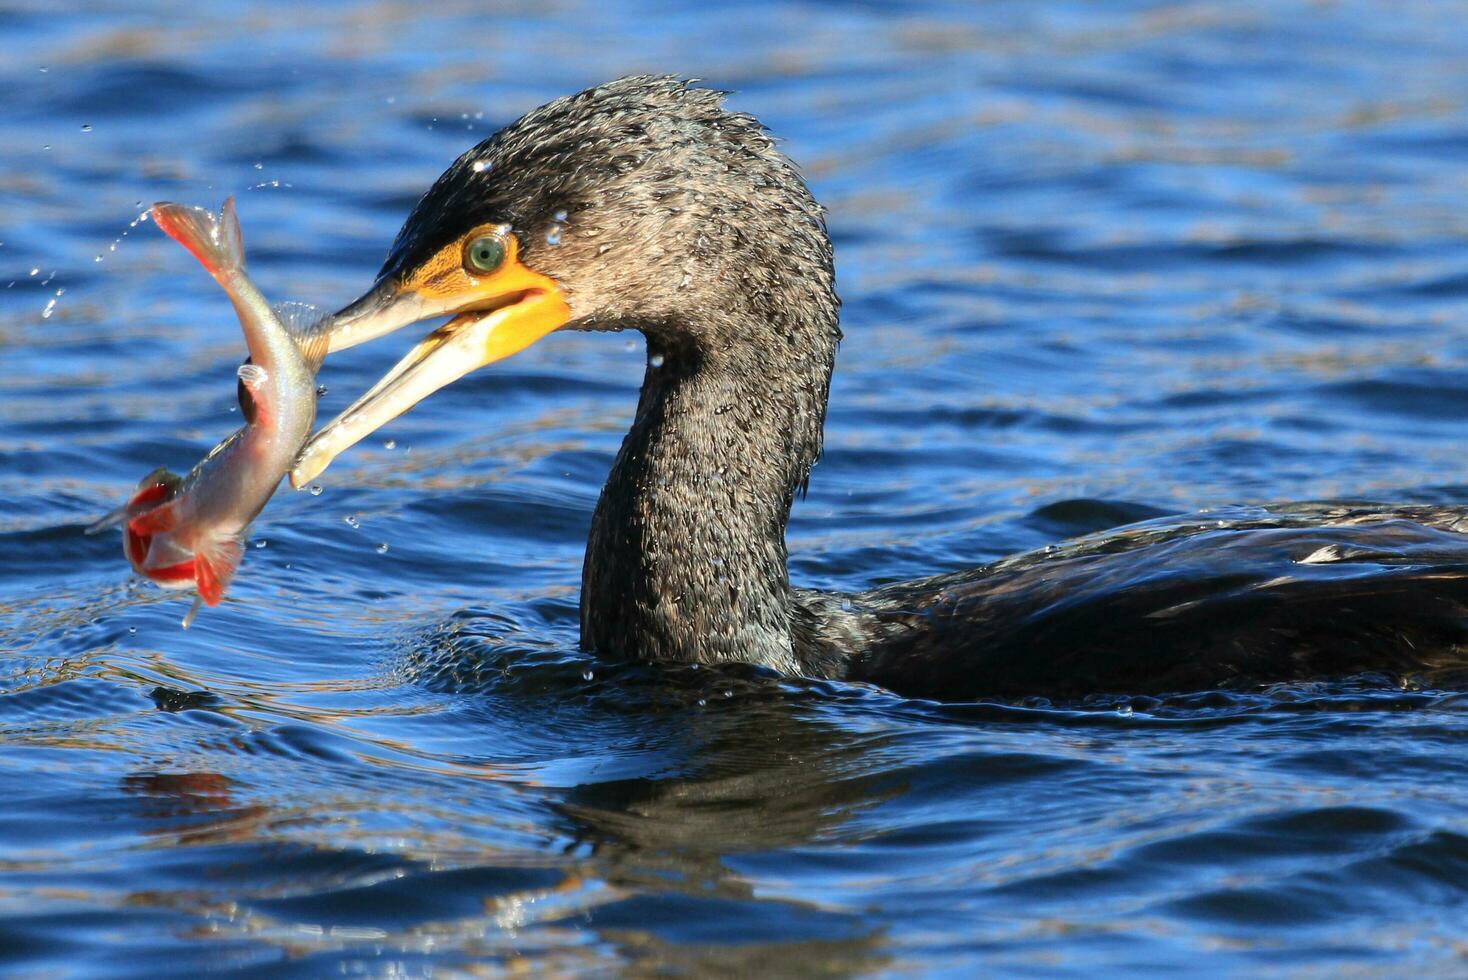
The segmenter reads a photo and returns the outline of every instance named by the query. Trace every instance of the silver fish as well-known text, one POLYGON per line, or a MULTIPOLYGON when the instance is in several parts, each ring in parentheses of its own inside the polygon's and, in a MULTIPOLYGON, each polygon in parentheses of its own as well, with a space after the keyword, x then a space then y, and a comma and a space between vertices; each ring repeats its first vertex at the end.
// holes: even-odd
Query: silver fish
POLYGON ((216 216, 208 210, 171 203, 156 203, 151 210, 155 224, 191 252, 226 291, 239 318, 251 357, 238 371, 241 403, 247 424, 220 443, 183 478, 161 467, 144 478, 126 503, 87 529, 89 534, 122 524, 125 556, 139 574, 167 588, 196 590, 197 598, 183 621, 187 628, 201 604, 219 604, 242 558, 244 533, 272 495, 312 430, 316 409, 315 375, 327 350, 328 333, 316 329, 320 316, 307 321, 300 306, 273 308, 245 273, 243 245, 232 197, 216 216))

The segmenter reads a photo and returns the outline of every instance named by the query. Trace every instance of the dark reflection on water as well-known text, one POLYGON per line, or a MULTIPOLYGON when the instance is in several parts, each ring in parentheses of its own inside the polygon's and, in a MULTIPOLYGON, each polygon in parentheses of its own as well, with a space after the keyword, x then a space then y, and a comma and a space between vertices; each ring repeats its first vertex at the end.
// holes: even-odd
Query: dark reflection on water
MULTIPOLYGON (((827 974, 1141 968, 1462 973, 1468 904, 1468 700, 1453 691, 1387 689, 1373 679, 1161 697, 935 706, 865 688, 779 679, 757 672, 610 666, 576 652, 576 589, 590 510, 633 407, 643 353, 620 336, 558 336, 439 395, 339 461, 318 497, 282 491, 258 526, 232 601, 180 632, 181 601, 125 582, 118 546, 80 531, 153 465, 185 466, 231 427, 238 330, 214 286, 136 214, 160 197, 207 204, 237 193, 255 274, 275 296, 332 304, 359 292, 418 193, 465 146, 542 100, 633 69, 705 76, 782 134, 831 212, 846 326, 823 460, 791 526, 792 576, 803 585, 854 589, 981 561, 1115 525, 1224 503, 1345 496, 1465 503, 1461 431, 1468 398, 1468 224, 1465 220, 1468 40, 1434 4, 771 3, 728 9, 657 4, 409 4, 97 6, 82 13, 0 3, 0 693, 0 960, 6 972, 165 975, 228 967, 289 975, 466 969, 827 974)), ((368 386, 408 341, 388 340, 327 364, 325 415, 368 386)))

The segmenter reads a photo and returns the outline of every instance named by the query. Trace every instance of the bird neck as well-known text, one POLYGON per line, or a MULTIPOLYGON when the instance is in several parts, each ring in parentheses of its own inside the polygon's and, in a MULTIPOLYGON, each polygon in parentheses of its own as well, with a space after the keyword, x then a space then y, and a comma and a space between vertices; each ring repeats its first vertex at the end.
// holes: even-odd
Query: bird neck
POLYGON ((818 453, 836 336, 833 317, 828 348, 777 362, 761 345, 731 346, 716 350, 666 342, 648 330, 648 366, 634 423, 624 441, 596 508, 584 566, 581 605, 582 644, 600 652, 643 659, 703 663, 746 661, 793 673, 801 669, 792 645, 785 531, 795 491, 802 486, 818 453))

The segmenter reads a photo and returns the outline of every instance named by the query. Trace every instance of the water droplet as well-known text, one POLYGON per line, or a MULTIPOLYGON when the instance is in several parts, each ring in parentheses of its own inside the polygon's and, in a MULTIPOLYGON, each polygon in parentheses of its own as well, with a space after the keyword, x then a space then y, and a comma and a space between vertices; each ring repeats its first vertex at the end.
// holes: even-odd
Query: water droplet
POLYGON ((546 243, 550 245, 556 245, 561 244, 563 227, 558 224, 553 226, 546 232, 545 239, 546 243))
POLYGON ((387 553, 389 549, 389 545, 386 543, 379 543, 376 548, 377 553, 382 554, 387 553))
POLYGON ((127 632, 131 635, 134 635, 138 632, 136 627, 129 627, 127 632))
POLYGON ((728 699, 732 699, 734 695, 733 689, 726 689, 723 693, 724 698, 728 699))
POLYGON ((594 678, 594 672, 588 668, 587 670, 583 671, 582 676, 584 681, 592 681, 594 678))
POLYGON ((36 276, 40 271, 38 267, 35 267, 30 270, 29 275, 32 277, 36 276))
POLYGON ((316 396, 319 398, 325 396, 328 392, 327 385, 321 384, 316 387, 316 396))
POLYGON ((262 549, 267 547, 268 541, 262 538, 263 539, 257 539, 254 543, 254 547, 257 549, 262 549))
POLYGON ((634 340, 628 339, 624 344, 624 349, 629 352, 632 352, 636 350, 637 345, 634 340))
POLYGON ((41 73, 48 73, 49 68, 44 66, 40 66, 37 70, 41 73))
POLYGON ((42 147, 43 151, 48 151, 52 148, 50 144, 44 144, 42 147))
POLYGON ((81 132, 85 133, 89 133, 93 131, 93 126, 90 124, 83 124, 81 127, 81 132))
POLYGON ((263 161, 258 161, 253 164, 254 169, 258 170, 263 170, 263 161))
POLYGON ((553 220, 556 222, 565 222, 568 217, 568 212, 565 210, 557 210, 553 215, 553 220))
POLYGON ((650 367, 657 368, 662 367, 665 359, 663 355, 659 354, 654 354, 649 359, 650 367))
POLYGON ((309 493, 313 496, 320 496, 323 491, 323 487, 318 484, 312 484, 309 489, 309 493))
POLYGON ((346 515, 343 519, 346 524, 355 529, 360 529, 360 522, 354 515, 346 515))
POLYGON ((46 305, 41 314, 43 319, 49 319, 52 315, 56 306, 56 299, 52 298, 46 305))
POLYGON ((476 160, 471 166, 474 173, 481 173, 491 168, 491 164, 489 161, 481 160, 476 160))
POLYGON ((706 699, 700 697, 697 701, 697 705, 700 707, 706 707, 707 703, 706 699))
POLYGON ((392 439, 387 439, 383 444, 384 449, 388 450, 392 450, 396 448, 396 442, 392 439))

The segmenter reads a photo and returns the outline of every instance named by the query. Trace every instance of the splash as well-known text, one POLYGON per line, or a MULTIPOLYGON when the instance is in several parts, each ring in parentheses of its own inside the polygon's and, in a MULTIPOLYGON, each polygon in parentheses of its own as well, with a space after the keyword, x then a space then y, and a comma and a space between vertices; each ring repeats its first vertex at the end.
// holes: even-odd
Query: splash
MULTIPOLYGON (((109 244, 104 252, 100 252, 94 256, 94 263, 101 263, 106 255, 117 251, 118 247, 129 234, 133 230, 140 224, 149 220, 149 211, 144 208, 128 224, 114 240, 109 244)), ((135 201, 135 207, 143 208, 143 201, 135 201)))

